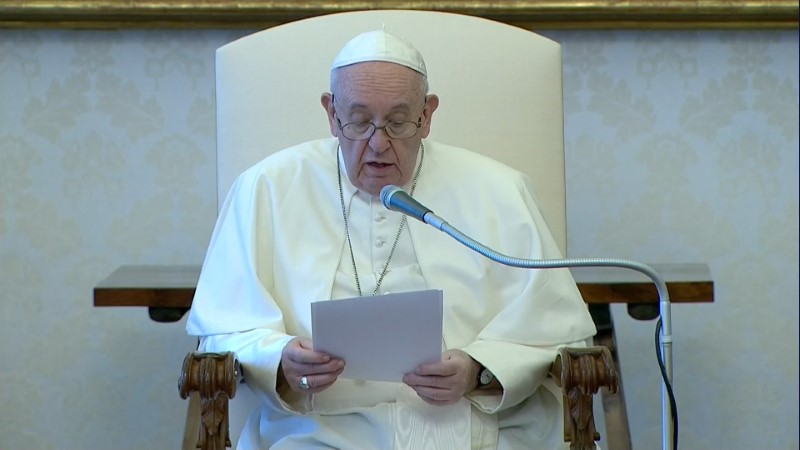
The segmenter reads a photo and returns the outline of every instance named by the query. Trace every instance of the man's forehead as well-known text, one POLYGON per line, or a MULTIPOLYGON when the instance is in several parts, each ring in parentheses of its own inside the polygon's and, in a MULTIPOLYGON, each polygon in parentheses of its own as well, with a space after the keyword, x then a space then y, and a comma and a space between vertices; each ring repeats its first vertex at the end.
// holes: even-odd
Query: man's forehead
POLYGON ((378 91, 417 92, 422 86, 424 79, 422 75, 408 68, 393 63, 383 62, 364 62, 341 68, 336 70, 336 87, 353 91, 361 91, 365 92, 378 91))
POLYGON ((407 68, 390 63, 382 62, 367 62, 357 64, 339 69, 342 73, 334 87, 337 104, 343 107, 346 105, 353 109, 370 109, 377 108, 385 110, 412 109, 417 108, 419 103, 424 102, 424 95, 421 88, 421 75, 407 68))
POLYGON ((386 116, 394 114, 416 114, 417 110, 424 104, 424 99, 420 99, 409 94, 394 97, 390 97, 379 95, 342 95, 336 94, 335 100, 336 106, 343 113, 348 115, 359 114, 364 114, 372 116, 386 116))
MULTIPOLYGON (((352 112, 369 112, 375 110, 377 105, 369 103, 356 101, 349 102, 345 102, 344 106, 348 108, 352 112)), ((412 108, 411 102, 401 101, 397 103, 387 105, 390 112, 409 112, 412 108)))

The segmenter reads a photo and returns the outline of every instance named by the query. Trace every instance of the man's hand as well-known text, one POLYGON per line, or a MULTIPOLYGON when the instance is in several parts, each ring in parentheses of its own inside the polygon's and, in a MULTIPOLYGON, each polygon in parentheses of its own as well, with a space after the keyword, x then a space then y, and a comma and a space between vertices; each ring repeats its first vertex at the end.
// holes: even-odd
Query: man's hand
POLYGON ((282 384, 289 387, 294 391, 306 393, 317 393, 331 386, 342 372, 345 365, 343 360, 333 358, 324 353, 313 351, 311 339, 300 337, 295 337, 283 348, 278 374, 278 384, 280 389, 282 384), (306 377, 308 389, 302 389, 300 379, 306 377))
POLYGON ((417 367, 413 373, 406 374, 402 381, 415 390, 420 397, 427 403, 435 405, 446 405, 456 403, 467 393, 475 389, 477 385, 477 376, 480 365, 466 353, 460 350, 448 350, 442 353, 442 362, 423 364, 417 367))

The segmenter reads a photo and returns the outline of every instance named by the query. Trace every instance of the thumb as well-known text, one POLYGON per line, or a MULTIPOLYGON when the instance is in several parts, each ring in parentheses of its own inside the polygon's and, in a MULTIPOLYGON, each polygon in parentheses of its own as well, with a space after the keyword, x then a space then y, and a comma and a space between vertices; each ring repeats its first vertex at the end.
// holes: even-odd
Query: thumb
POLYGON ((312 350, 313 350, 313 341, 310 339, 306 337, 298 337, 298 342, 301 347, 305 349, 312 350))

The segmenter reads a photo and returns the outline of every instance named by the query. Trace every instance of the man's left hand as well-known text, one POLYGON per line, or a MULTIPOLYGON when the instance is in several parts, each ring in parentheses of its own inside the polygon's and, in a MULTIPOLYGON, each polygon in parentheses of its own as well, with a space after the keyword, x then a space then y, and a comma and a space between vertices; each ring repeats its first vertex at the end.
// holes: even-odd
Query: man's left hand
POLYGON ((427 403, 435 405, 445 405, 457 403, 464 395, 477 387, 477 374, 481 366, 466 353, 460 350, 448 350, 443 353, 441 362, 422 364, 417 367, 413 373, 406 374, 402 381, 415 390, 420 397, 427 403))

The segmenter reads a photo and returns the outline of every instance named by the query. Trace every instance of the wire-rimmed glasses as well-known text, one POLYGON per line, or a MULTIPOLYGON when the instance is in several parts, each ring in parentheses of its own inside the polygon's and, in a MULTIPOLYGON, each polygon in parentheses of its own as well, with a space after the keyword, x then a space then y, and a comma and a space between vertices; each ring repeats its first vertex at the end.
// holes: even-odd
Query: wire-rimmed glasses
MULTIPOLYGON (((338 127, 346 139, 354 141, 361 141, 370 139, 379 129, 383 129, 389 138, 396 139, 409 139, 417 134, 418 129, 422 127, 422 117, 420 116, 416 122, 410 121, 390 121, 383 125, 379 126, 371 122, 352 122, 342 125, 341 121, 334 112, 338 127)), ((331 100, 331 104, 335 103, 335 98, 332 93, 331 100)), ((425 102, 428 102, 426 97, 425 102)))
POLYGON ((369 140, 377 130, 382 129, 391 139, 407 139, 416 135, 418 130, 422 125, 421 115, 417 122, 409 121, 390 121, 383 125, 379 126, 371 122, 353 122, 342 125, 340 119, 336 117, 338 127, 346 139, 356 141, 369 140))

